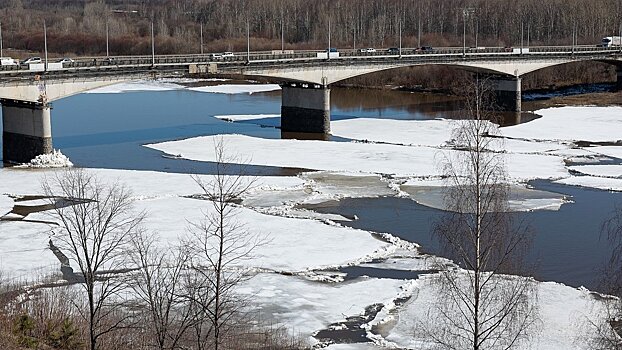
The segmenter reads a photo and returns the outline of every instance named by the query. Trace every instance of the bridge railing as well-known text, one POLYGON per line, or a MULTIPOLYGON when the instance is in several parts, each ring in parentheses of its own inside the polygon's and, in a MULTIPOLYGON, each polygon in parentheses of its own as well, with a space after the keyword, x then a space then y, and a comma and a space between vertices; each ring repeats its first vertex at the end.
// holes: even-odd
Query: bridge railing
MULTIPOLYGON (((326 53, 322 50, 305 50, 275 53, 275 51, 243 52, 237 52, 230 56, 224 57, 212 54, 168 55, 144 56, 86 57, 76 58, 73 62, 63 63, 60 69, 56 67, 47 70, 112 70, 122 68, 135 68, 159 66, 185 66, 191 64, 243 64, 254 61, 281 63, 291 61, 323 60, 318 53, 326 53)), ((339 57, 331 58, 337 61, 376 59, 385 59, 393 57, 405 57, 427 61, 426 57, 438 57, 443 56, 453 59, 459 56, 465 58, 498 58, 502 56, 529 58, 535 56, 603 54, 616 54, 621 53, 622 47, 599 47, 595 45, 583 46, 550 46, 514 47, 478 47, 464 48, 460 47, 422 48, 401 48, 401 56, 399 49, 378 49, 373 52, 363 52, 359 50, 347 49, 339 51, 339 57)), ((31 73, 43 70, 39 64, 35 71, 28 65, 0 65, 0 72, 7 74, 31 73)))

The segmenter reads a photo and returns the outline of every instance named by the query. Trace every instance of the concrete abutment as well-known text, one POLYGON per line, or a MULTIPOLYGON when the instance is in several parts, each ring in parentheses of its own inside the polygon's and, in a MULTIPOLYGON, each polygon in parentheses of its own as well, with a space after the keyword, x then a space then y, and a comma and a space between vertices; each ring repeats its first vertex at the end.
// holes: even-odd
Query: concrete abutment
POLYGON ((287 133, 309 133, 326 134, 330 133, 330 89, 324 85, 301 83, 282 84, 281 131, 287 133))
POLYGON ((25 163, 42 154, 52 153, 51 115, 51 106, 47 104, 14 100, 1 99, 2 108, 3 134, 3 161, 9 163, 25 163))

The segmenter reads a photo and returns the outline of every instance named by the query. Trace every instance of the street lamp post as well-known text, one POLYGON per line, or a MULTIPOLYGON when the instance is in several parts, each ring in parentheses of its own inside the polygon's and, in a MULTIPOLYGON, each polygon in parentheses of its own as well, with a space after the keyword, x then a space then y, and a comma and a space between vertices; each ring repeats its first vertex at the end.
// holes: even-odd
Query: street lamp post
POLYGON ((106 56, 108 59, 109 55, 109 25, 107 21, 106 23, 106 56))
POLYGON ((2 32, 1 21, 0 24, 0 57, 4 57, 3 54, 3 45, 2 32))
POLYGON ((200 23, 200 52, 202 56, 204 53, 204 46, 203 29, 203 23, 200 23))
POLYGON ((331 19, 329 15, 328 22, 328 44, 327 55, 327 59, 329 59, 330 61, 331 43, 331 19))
POLYGON ((151 25, 151 39, 152 63, 152 67, 155 67, 155 43, 154 28, 154 24, 152 20, 151 25))
POLYGON ((463 11, 463 57, 466 57, 466 22, 467 18, 473 14, 475 10, 474 8, 464 8, 463 11))
POLYGON ((250 24, 248 18, 247 21, 247 63, 250 62, 250 24))
POLYGON ((44 43, 45 61, 45 65, 44 70, 47 71, 48 67, 48 57, 47 38, 47 29, 45 19, 43 23, 44 29, 44 43))
POLYGON ((399 56, 401 59, 402 53, 402 21, 400 17, 399 24, 399 56))

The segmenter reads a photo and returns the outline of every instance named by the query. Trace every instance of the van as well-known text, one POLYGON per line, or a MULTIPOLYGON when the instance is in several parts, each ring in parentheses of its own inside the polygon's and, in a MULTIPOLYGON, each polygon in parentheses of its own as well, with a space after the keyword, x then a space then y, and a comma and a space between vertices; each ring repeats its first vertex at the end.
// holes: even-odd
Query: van
POLYGON ((0 57, 0 66, 11 66, 19 64, 13 59, 14 58, 9 57, 0 57))

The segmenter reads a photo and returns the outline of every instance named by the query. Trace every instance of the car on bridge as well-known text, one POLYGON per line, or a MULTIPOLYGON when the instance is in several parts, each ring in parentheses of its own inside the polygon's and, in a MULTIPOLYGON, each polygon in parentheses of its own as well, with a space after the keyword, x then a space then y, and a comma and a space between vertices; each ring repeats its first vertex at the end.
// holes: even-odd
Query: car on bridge
POLYGON ((431 46, 422 46, 422 47, 415 49, 415 53, 429 53, 434 51, 433 47, 431 46))
POLYGON ((400 54, 400 49, 396 47, 392 47, 387 50, 387 51, 389 55, 396 55, 400 54))
POLYGON ((223 58, 232 57, 234 57, 235 56, 233 52, 224 52, 222 55, 223 58))
POLYGON ((374 48, 362 48, 358 51, 361 53, 376 53, 377 50, 374 48))
POLYGON ((30 57, 22 62, 22 64, 38 64, 42 63, 42 59, 39 57, 30 57))
POLYGON ((56 62, 64 64, 66 63, 68 64, 76 62, 72 59, 67 57, 65 57, 61 59, 56 62))

